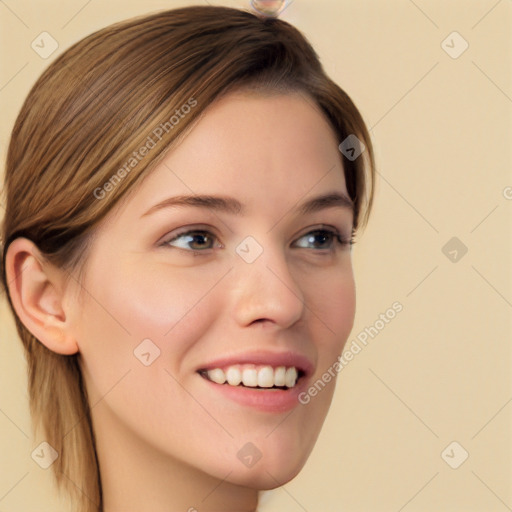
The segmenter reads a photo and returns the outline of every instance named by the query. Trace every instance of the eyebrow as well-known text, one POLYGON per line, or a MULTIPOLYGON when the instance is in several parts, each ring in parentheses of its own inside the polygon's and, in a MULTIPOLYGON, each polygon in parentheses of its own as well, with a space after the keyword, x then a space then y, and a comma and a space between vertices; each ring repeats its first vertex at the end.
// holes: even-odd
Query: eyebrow
MULTIPOLYGON (((236 199, 231 197, 212 195, 182 195, 168 198, 156 204, 143 214, 141 218, 161 209, 184 206, 203 208, 238 215, 244 215, 245 209, 243 205, 236 199)), ((332 192, 312 198, 300 204, 295 208, 302 215, 319 211, 328 208, 337 207, 349 210, 354 212, 354 203, 345 193, 332 192)))

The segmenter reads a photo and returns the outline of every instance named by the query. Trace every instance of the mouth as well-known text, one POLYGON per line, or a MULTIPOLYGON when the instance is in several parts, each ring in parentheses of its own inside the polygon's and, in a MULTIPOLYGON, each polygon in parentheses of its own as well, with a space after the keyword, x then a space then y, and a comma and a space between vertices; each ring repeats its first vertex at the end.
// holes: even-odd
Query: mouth
POLYGON ((206 385, 206 393, 211 393, 212 400, 224 409, 224 399, 243 407, 265 413, 281 414, 289 411, 300 404, 298 397, 306 388, 315 370, 315 364, 307 357, 294 351, 276 352, 265 350, 258 350, 235 354, 231 354, 203 364, 196 368, 196 372, 206 385))
POLYGON ((205 379, 218 385, 239 388, 249 388, 255 390, 267 391, 278 390, 286 390, 294 388, 303 380, 306 375, 306 371, 300 367, 279 365, 277 366, 246 363, 244 364, 236 364, 208 369, 204 368, 197 371, 198 374, 205 379))

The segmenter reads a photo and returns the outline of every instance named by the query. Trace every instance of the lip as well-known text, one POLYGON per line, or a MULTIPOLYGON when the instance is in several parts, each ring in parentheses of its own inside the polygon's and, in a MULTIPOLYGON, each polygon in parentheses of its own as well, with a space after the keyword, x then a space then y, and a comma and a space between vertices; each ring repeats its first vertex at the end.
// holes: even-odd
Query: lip
POLYGON ((196 372, 209 389, 241 405, 255 409, 262 412, 275 413, 285 413, 300 404, 298 397, 308 386, 309 377, 313 374, 314 365, 308 358, 300 354, 292 352, 277 353, 257 351, 240 354, 214 360, 199 367, 196 372), (285 389, 259 389, 231 386, 227 384, 218 384, 207 379, 199 374, 201 371, 238 364, 251 364, 261 365, 295 367, 303 372, 303 376, 299 379, 293 388, 285 389))
POLYGON ((307 387, 307 382, 305 378, 300 379, 296 386, 287 390, 275 389, 259 389, 231 386, 227 384, 217 384, 199 375, 200 379, 213 391, 243 406, 246 406, 262 412, 271 413, 282 413, 287 412, 300 404, 299 400, 299 396, 307 387))

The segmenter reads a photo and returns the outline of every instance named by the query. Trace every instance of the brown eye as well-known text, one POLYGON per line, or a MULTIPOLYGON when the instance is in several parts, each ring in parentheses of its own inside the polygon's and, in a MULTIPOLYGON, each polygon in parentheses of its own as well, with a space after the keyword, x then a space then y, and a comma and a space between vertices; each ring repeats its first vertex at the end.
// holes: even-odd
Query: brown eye
POLYGON ((170 240, 166 241, 164 245, 167 245, 185 250, 196 251, 200 251, 214 248, 215 244, 214 243, 216 239, 215 235, 205 230, 192 230, 179 234, 170 240))

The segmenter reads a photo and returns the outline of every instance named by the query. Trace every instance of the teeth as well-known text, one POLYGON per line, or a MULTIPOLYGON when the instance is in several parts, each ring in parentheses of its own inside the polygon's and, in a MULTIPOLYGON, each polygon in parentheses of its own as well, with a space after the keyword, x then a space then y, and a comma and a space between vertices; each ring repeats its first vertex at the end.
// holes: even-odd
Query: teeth
POLYGON ((258 383, 258 373, 256 369, 257 368, 244 368, 242 372, 242 381, 244 386, 251 387, 257 387, 258 383))
POLYGON ((233 386, 237 386, 241 384, 247 387, 271 388, 275 386, 291 388, 295 386, 298 376, 298 370, 294 367, 287 367, 281 366, 274 368, 270 366, 258 366, 251 364, 246 365, 236 365, 230 366, 224 369, 218 368, 208 370, 206 373, 208 379, 218 384, 227 384, 233 386))
POLYGON ((269 388, 274 386, 274 372, 273 368, 269 366, 266 366, 259 370, 257 377, 257 382, 259 387, 269 388))
POLYGON ((285 381, 285 386, 289 388, 294 386, 296 382, 298 374, 296 368, 292 367, 286 370, 285 381))
POLYGON ((242 381, 242 375, 239 369, 235 367, 229 367, 226 372, 226 376, 228 384, 232 386, 238 386, 242 381))
POLYGON ((274 372, 274 384, 277 386, 283 386, 285 385, 285 381, 286 369, 284 366, 279 366, 281 367, 276 368, 274 372))
POLYGON ((221 369, 214 369, 208 372, 208 377, 214 382, 219 384, 223 384, 226 380, 225 374, 223 370, 221 369))

